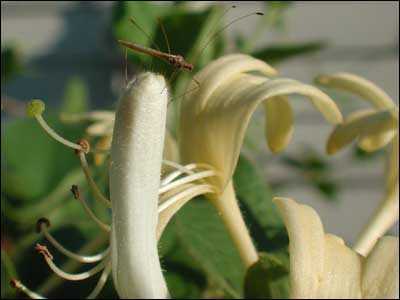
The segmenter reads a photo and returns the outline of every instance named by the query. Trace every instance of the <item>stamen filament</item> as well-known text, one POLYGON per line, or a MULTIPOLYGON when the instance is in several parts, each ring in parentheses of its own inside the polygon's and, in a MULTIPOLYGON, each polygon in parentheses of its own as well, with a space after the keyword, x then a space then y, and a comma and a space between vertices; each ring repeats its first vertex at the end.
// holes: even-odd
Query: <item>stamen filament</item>
POLYGON ((69 141, 62 137, 53 130, 47 123, 43 118, 41 114, 37 114, 39 115, 35 115, 35 118, 43 129, 45 131, 53 138, 62 144, 73 149, 81 151, 83 150, 81 146, 75 143, 69 141))
POLYGON ((110 262, 109 261, 108 259, 102 261, 96 265, 96 266, 89 270, 81 273, 73 274, 68 273, 61 270, 58 266, 57 267, 53 261, 53 257, 52 256, 46 247, 38 244, 37 243, 36 248, 40 254, 42 254, 45 259, 46 262, 52 271, 60 277, 66 280, 75 281, 79 281, 87 279, 93 276, 99 272, 104 269, 106 263, 110 262))
POLYGON ((215 188, 213 186, 206 184, 201 184, 203 185, 198 185, 192 186, 176 194, 170 198, 168 198, 159 203, 158 210, 159 214, 172 205, 186 197, 190 196, 190 198, 203 194, 212 193, 216 192, 215 188))
POLYGON ((100 293, 104 287, 110 274, 111 270, 111 262, 108 262, 105 267, 95 287, 92 291, 87 297, 86 299, 95 299, 100 293))
POLYGON ((10 283, 12 287, 28 296, 29 298, 34 299, 47 299, 47 298, 33 291, 28 288, 18 280, 12 280, 10 283))
POLYGON ((192 170, 196 168, 196 164, 189 164, 183 167, 186 169, 182 170, 181 168, 170 173, 162 179, 160 185, 163 186, 169 183, 175 179, 176 178, 185 173, 188 174, 193 174, 193 172, 192 170))
MULTIPOLYGON (((96 285, 92 291, 86 298, 87 299, 95 299, 100 293, 104 287, 110 274, 111 270, 111 264, 112 263, 108 262, 103 270, 103 271, 96 285)), ((13 287, 21 292, 22 292, 30 298, 33 299, 49 299, 33 291, 28 288, 18 280, 12 280, 10 283, 13 287)))
POLYGON ((73 185, 71 189, 71 191, 73 194, 75 199, 79 201, 82 205, 85 211, 89 217, 90 218, 103 230, 107 232, 109 232, 111 231, 111 227, 108 225, 99 220, 92 211, 87 204, 80 196, 79 190, 77 185, 73 185))
POLYGON ((189 175, 185 177, 163 186, 159 189, 159 195, 164 193, 178 186, 195 181, 201 179, 208 177, 215 176, 217 172, 210 170, 206 171, 203 171, 195 174, 189 175))
POLYGON ((37 226, 38 231, 43 234, 48 241, 59 251, 66 256, 79 262, 84 263, 94 263, 102 260, 109 254, 110 250, 109 248, 98 254, 94 255, 83 255, 77 254, 67 249, 58 242, 51 234, 48 229, 50 225, 49 221, 46 219, 39 219, 37 226))
POLYGON ((193 169, 199 168, 208 169, 212 169, 212 167, 206 164, 202 163, 194 163, 186 165, 181 165, 164 159, 163 163, 172 167, 176 168, 177 170, 173 172, 168 174, 161 182, 161 186, 165 185, 169 183, 176 178, 185 173, 188 174, 194 174, 193 169))
POLYGON ((79 151, 79 153, 78 153, 83 171, 87 179, 89 186, 91 189, 95 198, 97 199, 108 207, 110 208, 112 207, 111 202, 111 201, 104 196, 99 189, 94 180, 91 174, 86 158, 85 154, 83 151, 79 151))

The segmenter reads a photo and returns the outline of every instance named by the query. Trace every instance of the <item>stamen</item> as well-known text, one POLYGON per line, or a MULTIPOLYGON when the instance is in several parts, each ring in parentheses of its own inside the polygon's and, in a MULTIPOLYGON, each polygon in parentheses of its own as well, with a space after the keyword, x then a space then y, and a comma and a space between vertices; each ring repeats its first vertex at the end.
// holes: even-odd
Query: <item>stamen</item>
POLYGON ((112 266, 110 262, 108 262, 105 267, 98 281, 98 282, 93 290, 86 299, 93 299, 97 297, 100 293, 104 287, 110 274, 111 270, 111 266, 112 266))
POLYGON ((91 189, 95 198, 97 199, 108 207, 111 208, 112 206, 110 200, 105 197, 100 191, 93 178, 89 169, 85 154, 82 150, 78 154, 80 159, 81 165, 84 173, 87 179, 89 186, 91 189))
POLYGON ((74 281, 78 281, 87 279, 93 276, 99 272, 104 269, 105 265, 110 260, 104 260, 97 264, 96 266, 89 270, 81 273, 73 274, 68 273, 63 271, 58 267, 54 264, 52 255, 51 254, 46 247, 39 244, 37 244, 35 248, 45 259, 46 262, 52 271, 58 275, 60 277, 67 280, 74 281))
POLYGON ((67 140, 59 135, 52 129, 50 127, 43 118, 42 115, 45 109, 45 105, 44 102, 38 99, 33 99, 35 100, 32 100, 28 103, 26 111, 28 116, 33 117, 37 120, 39 124, 43 129, 45 131, 52 137, 59 142, 63 144, 68 147, 78 150, 82 150, 80 145, 78 145, 67 140))
POLYGON ((216 172, 212 170, 208 170, 210 171, 204 171, 190 175, 187 176, 177 180, 173 182, 163 186, 159 189, 159 195, 168 191, 178 186, 192 182, 197 180, 202 179, 207 177, 216 176, 216 172))
POLYGON ((184 166, 174 162, 167 160, 163 160, 163 163, 176 169, 178 169, 177 170, 171 173, 164 178, 161 182, 161 186, 167 184, 182 174, 186 173, 187 174, 194 174, 193 169, 198 168, 207 169, 211 171, 212 167, 206 164, 202 163, 195 163, 189 164, 184 166))
POLYGON ((173 168, 178 169, 185 173, 192 173, 191 171, 185 168, 185 166, 183 166, 175 162, 169 160, 165 160, 165 159, 161 162, 165 165, 169 166, 173 168))
POLYGON ((36 228, 39 233, 43 233, 45 237, 55 248, 66 256, 79 262, 84 263, 94 263, 102 260, 109 254, 110 250, 109 248, 98 254, 94 255, 80 255, 73 252, 67 249, 63 246, 52 236, 48 230, 50 226, 50 221, 44 218, 38 220, 36 228))
POLYGON ((202 194, 215 193, 216 191, 214 187, 210 185, 204 184, 200 185, 198 185, 192 186, 176 194, 170 198, 168 198, 164 200, 159 204, 158 208, 158 212, 159 214, 169 207, 186 197, 192 198, 194 197, 202 194))
POLYGON ((23 293, 32 299, 47 299, 47 298, 37 293, 32 291, 19 281, 17 280, 11 280, 10 283, 11 286, 15 289, 23 293))
MULTIPOLYGON (((111 270, 111 264, 112 263, 108 262, 105 267, 95 287, 92 291, 86 298, 87 299, 95 299, 100 293, 104 287, 110 274, 111 270)), ((12 287, 22 292, 30 298, 33 299, 49 299, 37 293, 32 291, 29 289, 19 281, 17 280, 11 280, 10 283, 12 287)))
POLYGON ((79 190, 77 185, 73 185, 71 189, 71 191, 75 199, 80 201, 85 211, 92 220, 103 230, 107 232, 110 232, 111 230, 110 226, 104 223, 98 219, 89 207, 86 202, 87 201, 82 200, 80 196, 79 190))

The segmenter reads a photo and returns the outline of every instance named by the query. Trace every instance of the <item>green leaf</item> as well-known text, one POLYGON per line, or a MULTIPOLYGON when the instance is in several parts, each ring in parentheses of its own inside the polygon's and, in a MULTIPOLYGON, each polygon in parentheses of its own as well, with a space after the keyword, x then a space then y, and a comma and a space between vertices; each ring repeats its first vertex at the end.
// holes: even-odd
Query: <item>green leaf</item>
POLYGON ((239 159, 233 179, 237 197, 240 201, 246 221, 249 225, 252 236, 259 249, 264 251, 269 250, 269 251, 281 248, 286 246, 288 242, 287 234, 285 229, 284 224, 276 207, 272 202, 273 192, 263 178, 258 172, 253 164, 242 154, 239 159))
MULTIPOLYGON (((34 119, 20 119, 10 124, 3 130, 1 139, 2 159, 2 176, 1 180, 2 192, 14 199, 26 202, 33 202, 49 193, 65 175, 70 170, 79 167, 79 161, 71 149, 64 146, 47 135, 34 119)), ((54 115, 48 114, 45 117, 52 128, 57 132, 68 139, 75 141, 79 139, 82 132, 82 128, 76 126, 72 127, 64 125, 54 115)))
POLYGON ((70 79, 68 82, 64 92, 64 97, 62 106, 61 111, 64 113, 78 113, 87 111, 89 107, 89 93, 87 85, 85 81, 81 78, 77 76, 70 79))
POLYGON ((21 72, 22 66, 21 58, 19 54, 15 48, 13 47, 8 46, 1 49, 1 81, 11 79, 21 72))
POLYGON ((317 41, 315 42, 309 42, 300 44, 296 44, 278 45, 267 47, 263 49, 257 50, 251 54, 255 57, 265 61, 271 64, 275 64, 280 63, 290 58, 313 53, 317 52, 321 50, 326 46, 324 42, 317 41))
POLYGON ((230 297, 241 298, 241 287, 244 277, 244 268, 239 255, 231 240, 225 227, 218 216, 214 208, 208 200, 202 199, 192 200, 181 209, 175 217, 172 224, 181 246, 194 263, 199 265, 204 271, 212 282, 228 293, 230 297))
POLYGON ((369 160, 373 160, 378 158, 382 156, 384 153, 383 149, 379 149, 378 151, 371 152, 365 151, 356 145, 355 145, 353 149, 353 157, 357 160, 364 162, 369 160))
MULTIPOLYGON (((200 299, 202 294, 203 287, 196 282, 196 278, 192 274, 192 270, 185 265, 176 264, 172 267, 178 268, 179 272, 172 272, 170 271, 163 274, 165 278, 172 298, 175 299, 200 299)), ((172 266, 168 265, 169 269, 172 266)))
POLYGON ((294 1, 266 1, 265 3, 266 9, 265 18, 267 25, 268 25, 275 28, 276 29, 281 30, 284 28, 285 22, 285 15, 290 7, 292 6, 293 2, 294 1))
POLYGON ((260 260, 257 262, 248 269, 245 280, 244 291, 246 299, 289 299, 289 268, 278 258, 275 255, 266 253, 260 253, 260 260))
POLYGON ((332 201, 337 200, 338 193, 339 189, 338 184, 332 180, 328 178, 321 178, 314 181, 313 182, 314 186, 318 189, 318 191, 324 195, 327 200, 331 200, 332 201))

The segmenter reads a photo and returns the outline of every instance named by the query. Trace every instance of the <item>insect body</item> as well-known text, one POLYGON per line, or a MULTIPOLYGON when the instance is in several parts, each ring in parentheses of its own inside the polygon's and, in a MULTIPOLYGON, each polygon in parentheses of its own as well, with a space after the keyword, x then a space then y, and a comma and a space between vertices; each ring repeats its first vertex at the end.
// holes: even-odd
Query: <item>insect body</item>
POLYGON ((180 55, 176 55, 170 54, 151 48, 145 47, 135 43, 122 40, 117 40, 120 44, 129 48, 136 51, 156 57, 157 57, 166 61, 175 67, 179 69, 183 69, 189 71, 190 73, 193 69, 193 65, 185 61, 185 59, 180 55))

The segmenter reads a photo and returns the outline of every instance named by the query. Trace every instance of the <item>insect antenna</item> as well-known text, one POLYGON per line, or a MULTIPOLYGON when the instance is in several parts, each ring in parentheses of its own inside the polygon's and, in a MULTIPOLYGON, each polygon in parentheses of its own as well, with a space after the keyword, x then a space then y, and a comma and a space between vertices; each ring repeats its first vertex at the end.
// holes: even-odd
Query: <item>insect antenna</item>
MULTIPOLYGON (((235 19, 226 24, 220 29, 213 33, 211 36, 209 35, 210 38, 206 42, 195 57, 195 59, 198 59, 204 51, 209 44, 218 37, 218 35, 222 33, 225 30, 231 25, 246 18, 256 15, 264 16, 263 15, 265 14, 261 12, 254 12, 242 16, 235 19)), ((236 6, 232 6, 224 12, 223 16, 232 8, 236 8, 236 6)))
POLYGON ((143 34, 147 37, 151 44, 159 51, 161 51, 158 45, 146 31, 140 27, 140 26, 133 18, 129 18, 130 22, 143 34))
POLYGON ((162 31, 164 39, 165 40, 168 52, 168 54, 171 54, 171 50, 170 45, 166 31, 160 18, 159 16, 157 19, 157 20, 160 27, 162 31))

